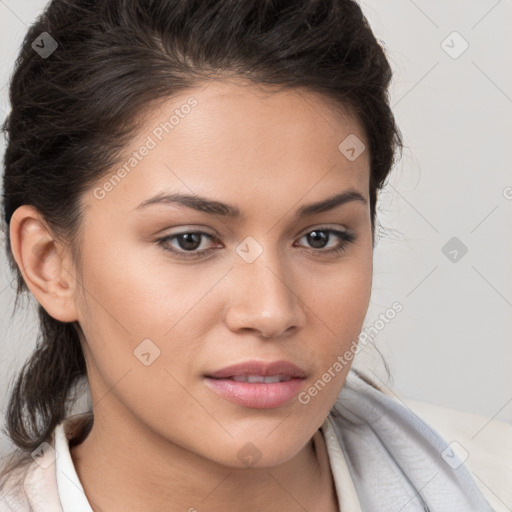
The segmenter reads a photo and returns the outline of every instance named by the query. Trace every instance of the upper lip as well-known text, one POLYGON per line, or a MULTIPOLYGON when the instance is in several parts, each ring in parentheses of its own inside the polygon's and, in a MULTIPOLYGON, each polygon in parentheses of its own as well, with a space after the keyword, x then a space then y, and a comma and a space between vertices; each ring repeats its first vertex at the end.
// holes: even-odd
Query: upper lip
POLYGON ((250 375, 265 376, 272 376, 279 375, 297 378, 305 378, 306 374, 304 370, 291 362, 283 360, 273 361, 260 361, 252 360, 231 365, 216 371, 208 373, 206 376, 216 378, 227 378, 235 376, 246 376, 250 375))

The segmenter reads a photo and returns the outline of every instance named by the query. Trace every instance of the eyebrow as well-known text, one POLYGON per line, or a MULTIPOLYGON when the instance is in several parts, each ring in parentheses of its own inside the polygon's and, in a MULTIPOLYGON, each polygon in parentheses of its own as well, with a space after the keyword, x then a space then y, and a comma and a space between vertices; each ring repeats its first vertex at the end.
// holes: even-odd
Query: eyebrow
MULTIPOLYGON (((244 217, 241 211, 238 207, 204 197, 179 193, 165 194, 167 193, 161 193, 142 202, 135 210, 141 209, 154 204, 181 205, 205 213, 235 219, 243 219, 244 217)), ((301 206, 295 214, 295 218, 297 219, 328 211, 347 203, 354 201, 358 201, 367 204, 366 200, 360 193, 353 189, 348 189, 332 197, 310 204, 301 206)))

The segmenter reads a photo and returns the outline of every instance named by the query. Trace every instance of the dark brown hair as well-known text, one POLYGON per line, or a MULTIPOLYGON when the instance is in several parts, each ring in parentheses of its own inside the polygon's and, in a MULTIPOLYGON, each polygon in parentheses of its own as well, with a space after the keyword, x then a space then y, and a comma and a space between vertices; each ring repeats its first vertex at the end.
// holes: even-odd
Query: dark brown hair
MULTIPOLYGON (((10 86, 11 110, 3 127, 7 138, 3 182, 3 219, 6 235, 14 211, 23 204, 34 205, 58 239, 69 245, 77 263, 80 257, 80 197, 106 174, 137 129, 137 121, 152 102, 173 96, 201 83, 230 76, 246 79, 249 83, 301 89, 318 93, 335 107, 347 108, 359 120, 365 131, 371 163, 369 193, 373 232, 377 195, 393 165, 397 149, 402 149, 402 139, 389 106, 388 89, 392 75, 384 50, 375 37, 358 4, 352 0, 98 0, 53 0, 28 30, 16 63, 10 86), (58 45, 51 55, 41 56, 31 44, 46 32, 58 45)), ((55 320, 38 304, 40 334, 35 351, 19 373, 10 396, 6 419, 6 435, 26 454, 49 440, 56 425, 66 417, 72 387, 87 373, 76 322, 66 323, 55 320)), ((16 306, 21 293, 29 291, 11 253, 10 239, 7 235, 6 254, 17 281, 16 306)))

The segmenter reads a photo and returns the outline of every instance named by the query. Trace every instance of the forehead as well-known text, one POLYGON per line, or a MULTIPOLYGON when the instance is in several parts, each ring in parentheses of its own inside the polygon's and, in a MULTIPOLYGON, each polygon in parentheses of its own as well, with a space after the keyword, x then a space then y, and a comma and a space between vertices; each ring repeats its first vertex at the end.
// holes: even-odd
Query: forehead
POLYGON ((282 194, 298 199, 310 193, 311 201, 336 189, 357 188, 367 193, 369 180, 369 154, 365 150, 355 159, 349 159, 344 151, 345 141, 359 140, 358 152, 366 144, 363 128, 357 120, 341 107, 335 108, 322 96, 300 89, 284 89, 230 80, 210 82, 159 101, 146 110, 135 137, 120 157, 119 161, 97 184, 108 189, 102 207, 133 209, 144 199, 163 190, 184 192, 207 196, 224 196, 227 202, 233 203, 233 198, 238 197, 241 203, 265 198, 269 201, 282 198, 282 194))
POLYGON ((160 121, 164 123, 169 120, 174 111, 187 110, 186 115, 180 114, 180 119, 175 119, 176 126, 181 125, 181 131, 186 131, 185 125, 211 142, 217 141, 233 148, 233 144, 238 141, 249 147, 261 141, 266 142, 272 141, 271 148, 295 142, 297 148, 314 146, 317 150, 322 138, 328 146, 346 131, 357 134, 362 141, 365 137, 363 128, 347 107, 320 94, 300 88, 289 88, 250 83, 237 78, 224 81, 212 81, 169 99, 161 100, 156 108, 149 110, 149 118, 142 131, 146 132, 152 128, 159 130, 155 122, 160 121), (185 108, 193 97, 195 105, 192 109, 185 108), (273 138, 279 133, 279 139, 273 138))

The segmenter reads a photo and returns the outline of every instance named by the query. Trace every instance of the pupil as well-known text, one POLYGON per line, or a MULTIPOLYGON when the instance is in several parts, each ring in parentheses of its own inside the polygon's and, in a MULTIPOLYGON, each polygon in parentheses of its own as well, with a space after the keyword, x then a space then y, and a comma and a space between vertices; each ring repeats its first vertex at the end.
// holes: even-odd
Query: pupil
POLYGON ((199 248, 201 235, 198 233, 186 233, 178 236, 178 240, 181 248, 187 250, 191 250, 199 248))
POLYGON ((321 231, 312 231, 308 236, 308 242, 315 248, 323 248, 328 239, 328 235, 325 232, 321 231))

